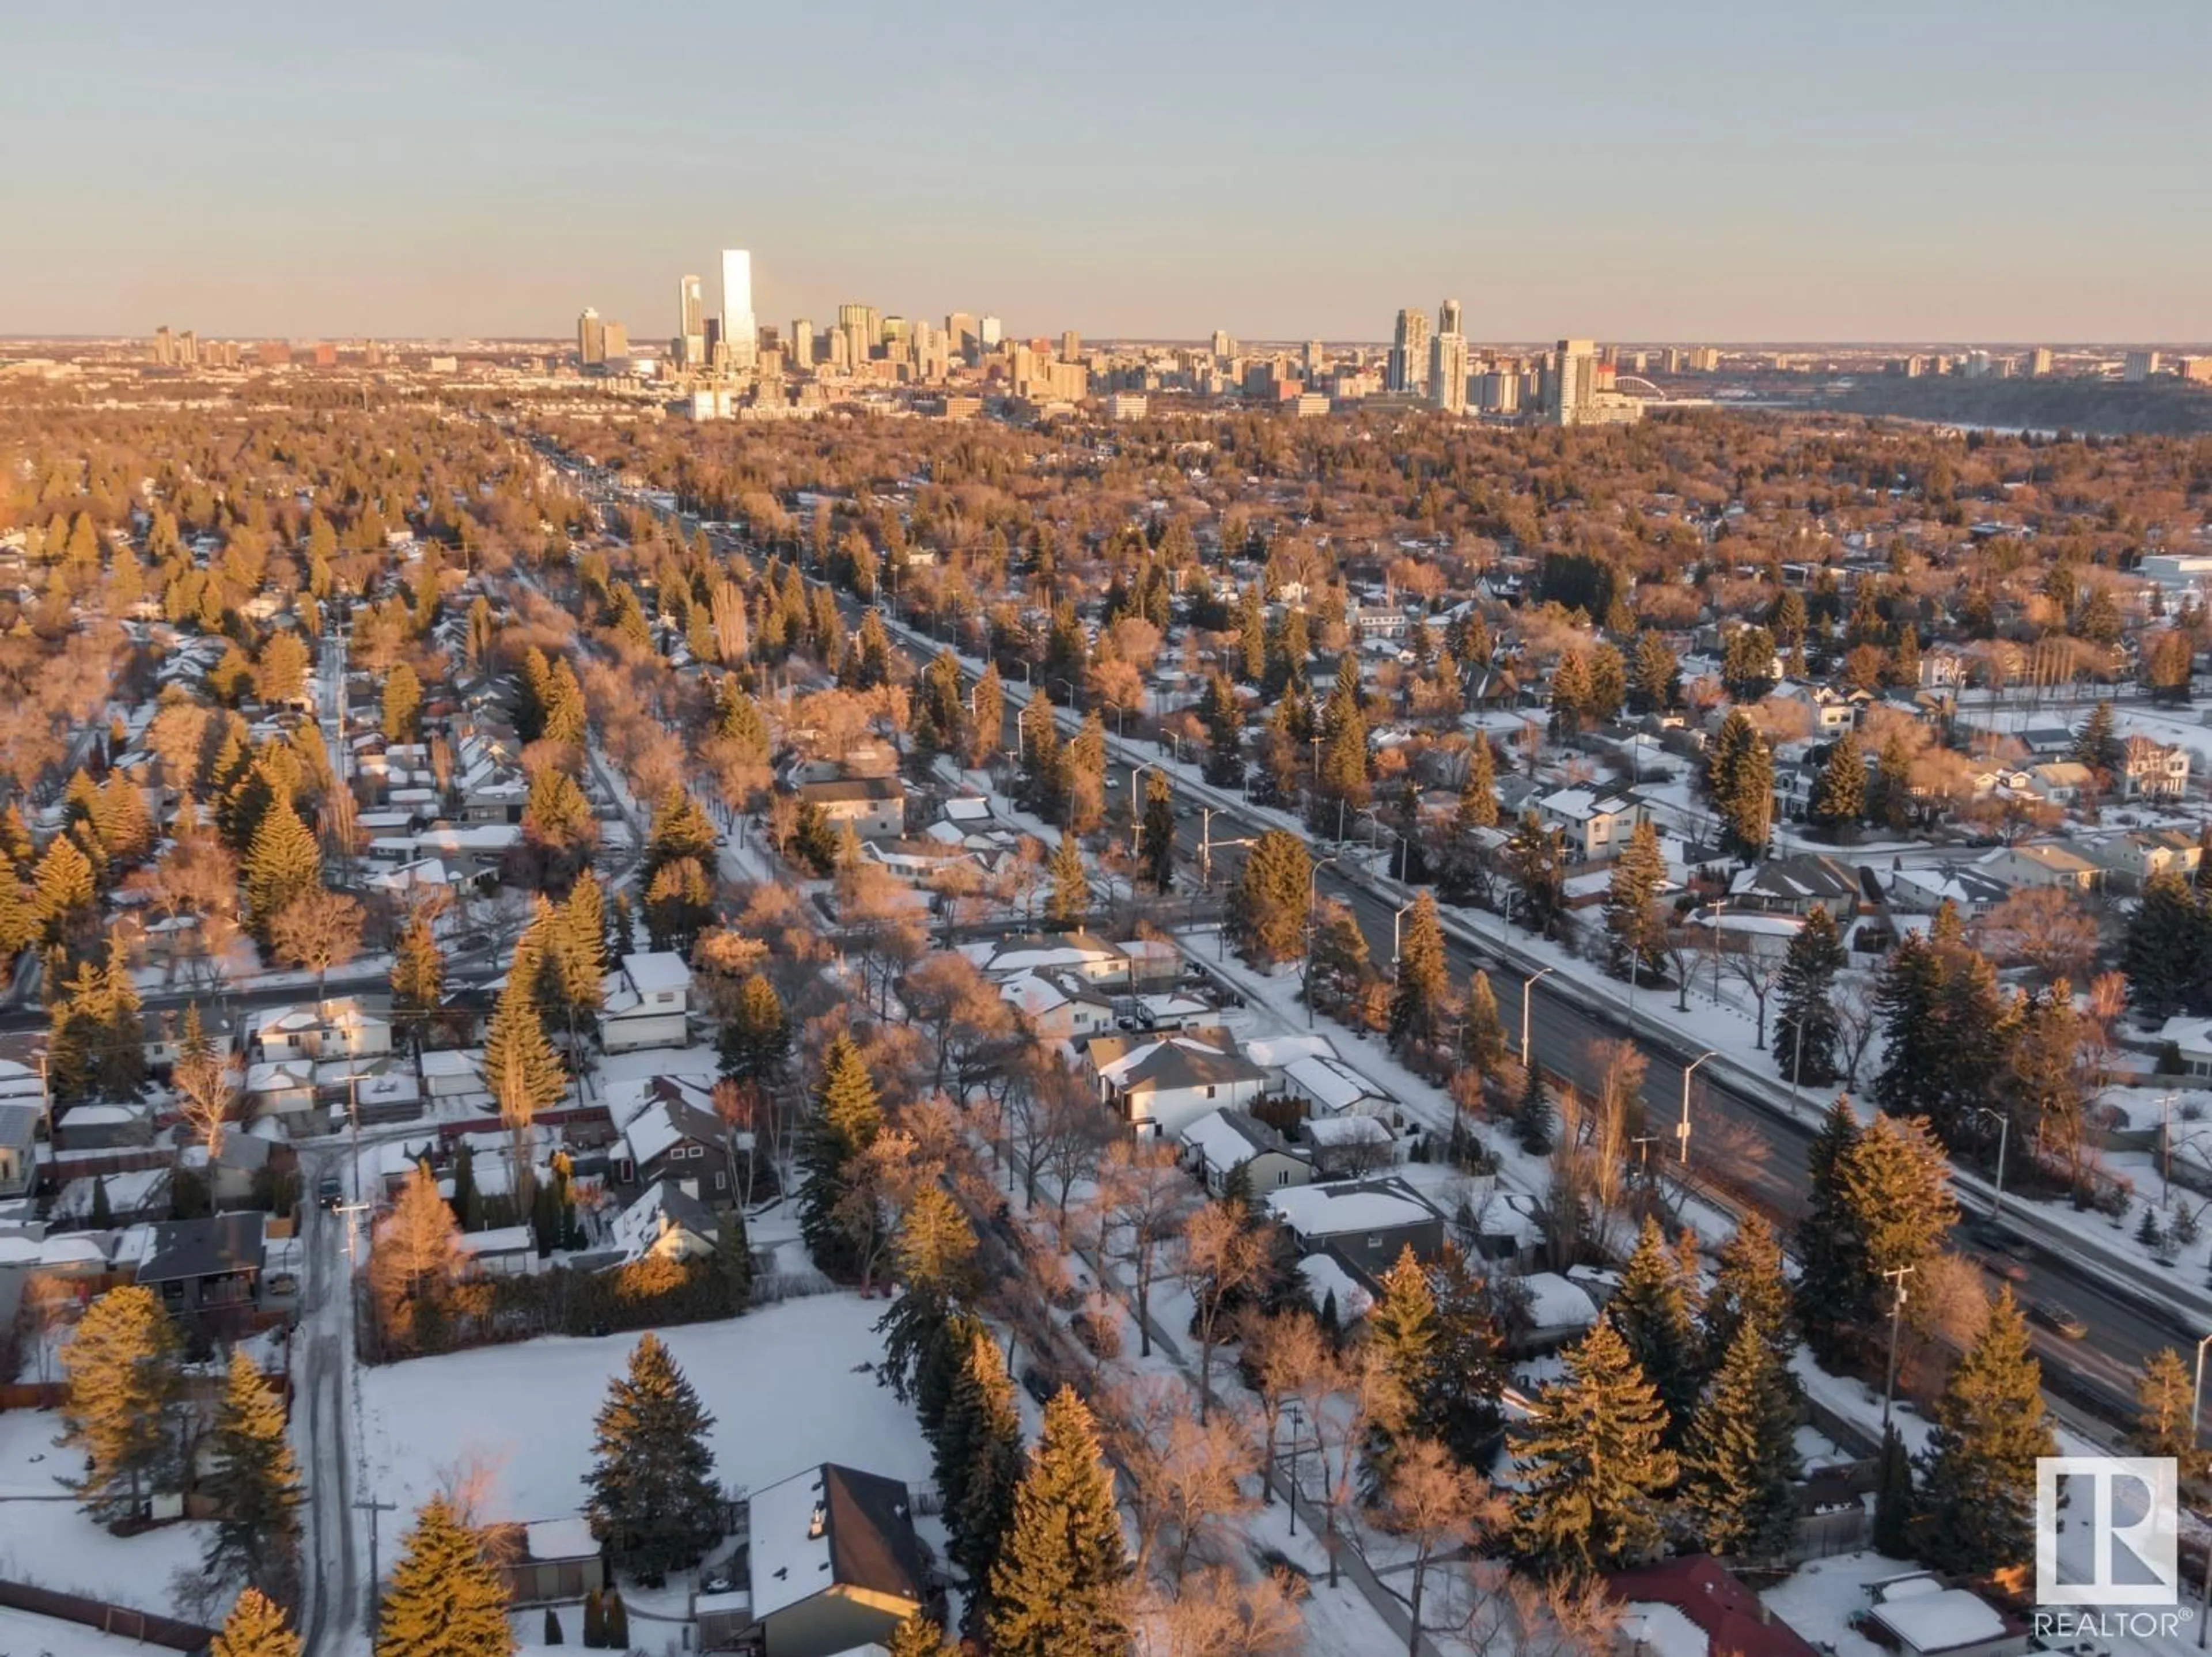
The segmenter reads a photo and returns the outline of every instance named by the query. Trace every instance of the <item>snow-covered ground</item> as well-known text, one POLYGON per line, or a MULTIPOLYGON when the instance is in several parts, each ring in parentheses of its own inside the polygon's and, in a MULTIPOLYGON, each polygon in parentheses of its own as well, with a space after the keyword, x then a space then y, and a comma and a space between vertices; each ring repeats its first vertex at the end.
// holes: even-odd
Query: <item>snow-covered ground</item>
MULTIPOLYGON (((14 1411, 0 1413, 0 1578, 76 1593, 165 1614, 174 1612, 169 1580, 179 1569, 198 1569, 211 1526, 182 1521, 125 1539, 113 1536, 84 1514, 56 1481, 82 1471, 82 1459, 58 1444, 64 1427, 57 1411, 14 1411)), ((0 1621, 0 1651, 52 1651, 55 1657, 72 1657, 74 1654, 25 1635, 18 1642, 14 1628, 0 1621)), ((48 1619, 32 1618, 44 1630, 48 1619)))
MULTIPOLYGON (((612 1377, 624 1371, 636 1336, 596 1338, 549 1338, 363 1370, 362 1385, 369 1494, 410 1511, 434 1492, 465 1478, 482 1481, 477 1509, 483 1519, 529 1520, 573 1515, 581 1506, 594 1419, 612 1377)), ((932 1460, 914 1416, 866 1371, 882 1354, 873 1327, 884 1303, 841 1293, 793 1300, 732 1320, 659 1332, 717 1423, 713 1435, 719 1478, 729 1487, 758 1488, 808 1466, 832 1460, 927 1488, 932 1460)))

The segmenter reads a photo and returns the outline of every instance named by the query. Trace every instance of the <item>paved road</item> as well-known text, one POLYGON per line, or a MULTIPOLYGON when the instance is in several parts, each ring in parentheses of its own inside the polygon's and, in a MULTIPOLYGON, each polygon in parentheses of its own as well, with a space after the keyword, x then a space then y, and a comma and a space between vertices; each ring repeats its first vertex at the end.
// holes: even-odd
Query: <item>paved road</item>
MULTIPOLYGON (((2069 1259, 2043 1250, 2015 1292, 2027 1301, 2046 1299, 2073 1309, 2090 1326, 2087 1339, 2070 1342, 2039 1326, 2032 1337, 2055 1388, 2115 1419, 2130 1416, 2134 1375, 2145 1355, 2162 1346, 2188 1347, 2196 1338, 2176 1312, 2120 1283, 2092 1259, 2069 1259)), ((1692 1173, 1734 1188, 1787 1221, 1802 1207, 1814 1107, 1800 1120, 1771 1099, 1758 1099, 1701 1070, 1692 1080, 1692 1173)), ((1533 1047, 1544 1066, 1587 1089, 1597 1080, 1597 1044, 1628 1035, 1625 1018, 1590 1013, 1567 1003, 1548 979, 1538 986, 1530 1017, 1533 1047)), ((1377 962, 1390 960, 1393 905, 1334 868, 1321 872, 1317 889, 1352 907, 1377 962)), ((1633 1037, 1648 1062, 1644 1094, 1650 1116, 1668 1134, 1680 1114, 1682 1057, 1640 1032, 1633 1037)), ((1516 1029, 1523 978, 1496 955, 1451 937, 1447 942, 1455 980, 1480 963, 1488 969, 1509 1029, 1516 1029)), ((1213 813, 1214 841, 1255 835, 1268 824, 1233 807, 1213 813)), ((1240 852, 1224 847, 1213 853, 1212 875, 1216 890, 1234 876, 1240 852)), ((1193 868, 1200 823, 1194 817, 1179 821, 1177 841, 1193 868)), ((894 628, 893 638, 917 667, 926 662, 936 646, 907 640, 894 628)), ((1005 747, 1017 744, 1018 684, 1006 697, 1005 747)), ((1466 911, 1458 917, 1480 931, 1498 926, 1497 918, 1466 911)), ((836 599, 852 623, 866 607, 841 592, 836 599)), ((1124 793, 1128 781, 1126 762, 1117 759, 1124 793)))
MULTIPOLYGON (((307 1613, 302 1630, 304 1657, 334 1657, 349 1648, 362 1594, 356 1556, 349 1393, 352 1362, 350 1272, 344 1254, 344 1219, 304 1201, 301 1206, 307 1258, 302 1310, 295 1346, 299 1359, 295 1377, 295 1452, 307 1472, 306 1514, 307 1613)), ((301 1173, 309 1193, 321 1175, 343 1165, 338 1152, 312 1154, 301 1173)))

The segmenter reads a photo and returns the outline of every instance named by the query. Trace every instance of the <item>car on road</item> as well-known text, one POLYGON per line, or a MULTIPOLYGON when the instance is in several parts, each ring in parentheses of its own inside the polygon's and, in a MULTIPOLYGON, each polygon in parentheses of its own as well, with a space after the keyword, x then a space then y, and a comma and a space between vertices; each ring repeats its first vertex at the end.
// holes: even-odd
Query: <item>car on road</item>
POLYGON ((2066 1307, 2054 1302, 2042 1302, 2032 1306, 2030 1315, 2034 1321, 2069 1341, 2084 1339, 2089 1333, 2089 1326, 2080 1315, 2066 1307))
POLYGON ((2029 1275, 2027 1264, 2014 1256, 1995 1249, 1968 1251, 1965 1257, 1980 1269, 2014 1283, 2025 1282, 2029 1275))
POLYGON ((1966 1228, 1968 1235, 1984 1248, 2023 1261, 2033 1260, 2034 1248, 2021 1234, 1996 1221, 1985 1218, 1973 1222, 1966 1228))
POLYGON ((1041 1368, 1030 1366, 1023 1370, 1020 1380, 1024 1389, 1041 1405, 1048 1403, 1055 1390, 1051 1379, 1041 1368))
POLYGON ((318 1205, 326 1211, 334 1210, 342 1205, 343 1199, 343 1182, 337 1174, 325 1174, 318 1182, 317 1192, 318 1205))

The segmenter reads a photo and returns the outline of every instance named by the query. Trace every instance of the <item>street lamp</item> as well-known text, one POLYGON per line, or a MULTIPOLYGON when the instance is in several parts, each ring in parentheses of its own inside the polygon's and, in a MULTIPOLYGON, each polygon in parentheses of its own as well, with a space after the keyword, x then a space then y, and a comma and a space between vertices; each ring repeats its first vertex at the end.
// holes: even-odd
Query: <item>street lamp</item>
POLYGON ((1884 1393, 1882 1422, 1885 1436, 1890 1429, 1896 1367, 1899 1329, 1902 1309, 1906 1299, 1904 1278, 1917 1270, 1912 1266, 1905 1266, 1882 1274, 1887 1278, 1895 1278, 1895 1289, 1891 1320, 1884 1393))
POLYGON ((1401 926, 1402 918, 1418 901, 1418 898, 1398 907, 1394 913, 1394 947, 1392 964, 1395 970, 1401 961, 1401 926))
POLYGON ((1683 1070, 1680 1120, 1676 1130, 1679 1144, 1679 1162, 1686 1169, 1687 1162, 1687 1150, 1691 1132, 1690 1108, 1691 1079, 1695 1071, 1708 1060, 1718 1055, 1717 1050, 1707 1050, 1692 1062, 1683 1070))
POLYGON ((2008 1143, 2009 1118, 2006 1114, 1987 1108, 1975 1108, 1972 1114, 1978 1117, 1987 1117, 1995 1120, 2001 1132, 1996 1168, 1995 1192, 1990 1217, 1992 1221, 1997 1220, 2002 1206, 2007 1147, 2008 1143))
POLYGON ((1132 858, 1140 854, 1142 847, 1143 816, 1138 789, 1138 781, 1140 775, 1148 771, 1159 772, 1161 768, 1158 762, 1146 762, 1131 766, 1129 775, 1129 810, 1132 821, 1132 858))
POLYGON ((1557 967, 1547 966, 1537 969, 1524 980, 1520 1056, 1524 1067, 1529 1063, 1531 997, 1534 983, 1539 980, 1557 971, 1557 967))

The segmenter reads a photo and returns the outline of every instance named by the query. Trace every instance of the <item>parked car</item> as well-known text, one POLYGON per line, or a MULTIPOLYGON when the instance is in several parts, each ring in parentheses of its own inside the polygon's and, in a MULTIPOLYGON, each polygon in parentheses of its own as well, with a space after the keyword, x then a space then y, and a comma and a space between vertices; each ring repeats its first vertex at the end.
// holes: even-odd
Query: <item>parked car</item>
POLYGON ((1033 1365, 1024 1368, 1020 1377, 1022 1387, 1040 1405, 1048 1404, 1056 1390, 1051 1378, 1041 1368, 1033 1365))
POLYGON ((342 1205, 343 1199, 343 1184, 337 1174, 325 1174, 319 1181, 317 1188, 317 1200, 319 1206, 326 1211, 334 1210, 342 1205))

